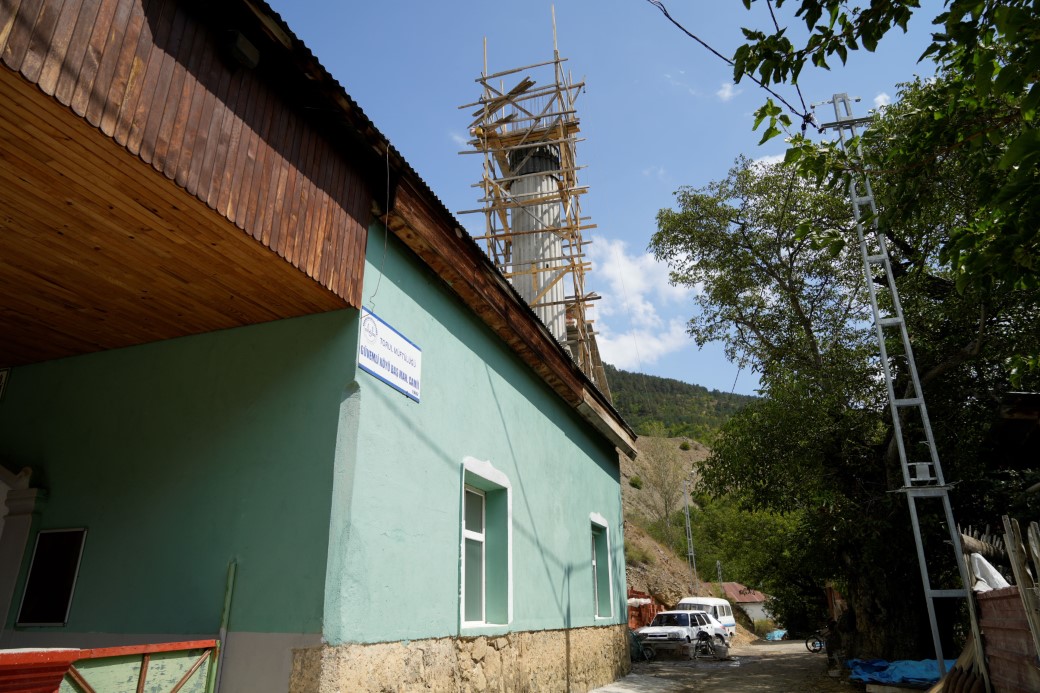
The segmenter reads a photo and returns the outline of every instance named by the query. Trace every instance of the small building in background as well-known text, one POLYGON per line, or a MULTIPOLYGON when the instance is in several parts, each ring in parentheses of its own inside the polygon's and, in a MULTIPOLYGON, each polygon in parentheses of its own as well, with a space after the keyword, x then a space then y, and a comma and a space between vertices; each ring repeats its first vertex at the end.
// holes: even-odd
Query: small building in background
POLYGON ((771 618, 765 607, 769 597, 763 593, 736 582, 723 582, 722 586, 725 598, 735 606, 740 607, 752 621, 766 620, 771 618))

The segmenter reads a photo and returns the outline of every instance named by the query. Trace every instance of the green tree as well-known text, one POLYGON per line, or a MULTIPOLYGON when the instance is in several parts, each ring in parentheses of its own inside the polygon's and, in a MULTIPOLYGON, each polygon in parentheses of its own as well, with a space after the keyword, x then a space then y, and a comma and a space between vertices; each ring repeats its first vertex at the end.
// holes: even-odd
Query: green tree
MULTIPOLYGON (((1004 282, 1015 288, 1035 288, 1040 282, 1040 133, 1037 129, 1037 111, 1040 101, 1040 15, 1033 0, 945 0, 944 11, 934 18, 933 42, 923 56, 935 61, 946 85, 933 91, 918 118, 907 118, 901 125, 907 135, 898 147, 885 147, 884 168, 914 168, 922 162, 940 161, 957 149, 974 150, 979 182, 989 179, 975 191, 980 204, 973 216, 963 218, 945 241, 941 255, 953 270, 962 288, 970 283, 1004 282)), ((851 50, 874 51, 887 33, 897 27, 905 31, 911 15, 921 11, 918 0, 871 0, 864 9, 842 0, 767 0, 779 7, 797 4, 795 14, 808 31, 805 41, 793 42, 782 27, 771 33, 745 29, 746 42, 734 55, 734 81, 752 74, 765 84, 795 84, 806 65, 826 68, 835 58, 844 63, 851 50)), ((768 119, 766 138, 775 136, 792 121, 771 99, 759 110, 756 125, 768 119)), ((841 173, 852 165, 839 156, 830 158, 828 173, 841 173)), ((809 144, 802 135, 792 138, 796 152, 809 144)), ((1036 367, 1036 353, 1026 359, 1036 367)), ((742 0, 749 9, 753 0, 742 0)))
MULTIPOLYGON (((789 166, 757 164, 743 160, 720 183, 677 192, 678 209, 661 211, 650 249, 671 267, 673 282, 700 287, 698 315, 688 323, 698 342, 723 341, 731 357, 759 369, 766 397, 751 403, 728 421, 700 471, 703 485, 716 497, 730 496, 748 510, 797 516, 798 533, 770 565, 782 589, 772 589, 785 620, 808 622, 820 617, 818 595, 825 582, 835 582, 850 602, 857 629, 852 645, 859 653, 887 657, 930 656, 930 639, 909 519, 904 498, 891 492, 902 484, 873 333, 869 323, 858 253, 842 242, 813 243, 796 229, 803 220, 845 239, 850 215, 841 187, 802 183, 789 166)), ((948 478, 963 480, 953 498, 962 522, 993 522, 992 509, 1008 502, 1007 489, 989 480, 996 470, 982 463, 986 434, 1001 394, 1008 389, 1010 356, 1037 348, 1036 290, 1005 291, 1001 282, 981 282, 957 288, 956 273, 938 259, 958 223, 985 203, 966 148, 951 152, 915 184, 921 210, 891 220, 893 262, 940 452, 948 478)), ((880 198, 895 210, 907 170, 896 170, 874 182, 880 198)), ((906 109, 920 108, 925 95, 910 88, 903 95, 906 109)), ((892 146, 900 146, 899 109, 892 109, 892 146)), ((933 584, 947 584, 956 574, 933 574, 933 584)), ((896 362, 897 389, 908 376, 896 362)), ((938 536, 926 544, 945 551, 938 536)))

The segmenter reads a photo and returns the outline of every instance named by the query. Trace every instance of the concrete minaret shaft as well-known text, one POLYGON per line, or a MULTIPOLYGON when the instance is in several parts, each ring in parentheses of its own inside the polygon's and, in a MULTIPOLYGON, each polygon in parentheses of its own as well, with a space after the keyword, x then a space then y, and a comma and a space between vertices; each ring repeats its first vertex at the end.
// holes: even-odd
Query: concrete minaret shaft
POLYGON ((461 108, 473 108, 469 145, 473 148, 463 154, 480 154, 483 159, 483 177, 475 186, 482 190, 480 209, 464 210, 459 213, 483 213, 485 220, 484 240, 490 257, 558 341, 567 348, 582 371, 609 397, 609 390, 596 346, 592 320, 586 314, 596 296, 585 290, 585 272, 588 267, 582 231, 596 227, 581 212, 580 201, 587 189, 578 183, 576 157, 579 127, 575 101, 585 84, 572 82, 554 45, 554 59, 550 61, 488 75, 486 68, 476 81, 483 87, 480 99, 461 108))
POLYGON ((525 151, 519 150, 511 152, 508 158, 512 169, 517 178, 511 183, 509 192, 517 204, 510 212, 512 228, 515 236, 512 242, 513 285, 559 342, 567 343, 566 307, 564 277, 569 269, 563 254, 563 242, 558 232, 561 226, 561 211, 558 196, 560 163, 558 147, 544 146, 525 151))

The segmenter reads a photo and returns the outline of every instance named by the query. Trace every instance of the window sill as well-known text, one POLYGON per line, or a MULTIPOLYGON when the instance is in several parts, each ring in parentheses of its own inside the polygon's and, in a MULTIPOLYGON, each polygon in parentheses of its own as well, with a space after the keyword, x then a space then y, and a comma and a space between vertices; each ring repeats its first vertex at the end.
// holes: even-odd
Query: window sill
POLYGON ((488 623, 464 622, 461 626, 461 635, 468 636, 494 636, 508 634, 510 631, 508 624, 492 624, 488 623))

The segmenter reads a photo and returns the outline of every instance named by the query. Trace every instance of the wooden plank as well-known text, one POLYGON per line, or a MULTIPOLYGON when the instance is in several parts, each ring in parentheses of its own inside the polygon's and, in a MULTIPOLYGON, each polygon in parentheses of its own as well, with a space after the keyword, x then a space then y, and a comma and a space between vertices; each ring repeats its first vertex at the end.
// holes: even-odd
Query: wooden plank
POLYGON ((147 111, 140 145, 139 154, 143 160, 158 168, 155 156, 160 127, 167 111, 171 106, 170 99, 174 76, 179 70, 178 58, 187 22, 186 11, 178 3, 169 33, 165 41, 158 42, 153 50, 162 56, 157 73, 157 77, 151 96, 151 102, 147 111))
POLYGON ((145 653, 142 657, 141 666, 139 672, 136 693, 144 693, 147 680, 147 676, 150 659, 150 653, 145 653))
POLYGON ((185 90, 186 83, 194 79, 193 71, 198 69, 198 54, 193 50, 195 41, 205 29, 187 18, 174 56, 173 71, 154 145, 153 166, 168 178, 173 178, 180 144, 183 138, 183 129, 191 103, 190 83, 185 90))
POLYGON ((365 266, 364 261, 367 251, 368 229, 373 219, 371 209, 371 195, 369 189, 355 172, 351 171, 351 178, 355 181, 352 187, 356 204, 355 211, 359 213, 357 218, 363 221, 355 232, 354 245, 351 256, 352 260, 351 268, 352 272, 349 295, 354 296, 354 300, 359 306, 362 297, 364 273, 365 266))
POLYGON ((231 78, 231 71, 219 69, 219 61, 214 60, 216 70, 219 70, 218 79, 213 82, 215 86, 207 89, 200 116, 197 139, 187 181, 187 190, 201 200, 206 201, 213 164, 215 158, 224 105, 222 101, 228 90, 231 78))
POLYGON ((134 126, 138 107, 142 98, 148 65, 152 55, 152 48, 155 39, 153 23, 147 18, 151 16, 162 16, 166 0, 144 0, 145 4, 143 8, 144 15, 138 42, 130 59, 130 68, 126 78, 127 82, 126 88, 121 99, 112 138, 122 146, 127 146, 134 126))
POLYGON ((117 0, 112 20, 106 36, 103 50, 93 84, 89 90, 85 115, 86 120, 95 127, 100 125, 121 52, 126 37, 132 6, 137 3, 133 0, 117 0))
POLYGON ((194 70, 189 69, 184 84, 183 98, 189 105, 183 121, 179 126, 181 130, 179 136, 176 130, 171 141, 171 152, 176 152, 175 156, 170 158, 164 172, 168 177, 172 177, 182 187, 186 188, 193 158, 196 152, 196 145, 200 139, 200 126, 204 104, 209 91, 205 84, 211 79, 216 80, 217 76, 213 69, 214 50, 209 40, 208 33, 197 27, 192 51, 194 70))
POLYGON ((289 216, 291 223, 288 234, 283 236, 283 242, 280 246, 284 251, 283 256, 293 264, 301 267, 299 260, 301 248, 301 239, 311 231, 304 226, 306 211, 313 197, 315 187, 311 177, 315 164, 315 158, 320 144, 319 139, 314 131, 308 128, 304 132, 304 148, 301 153, 299 172, 297 178, 296 193, 289 216))
POLYGON ((100 0, 83 0, 76 21, 60 70, 53 94, 54 98, 67 107, 71 101, 76 85, 86 49, 100 9, 100 0))
POLYGON ((243 197, 245 202, 241 219, 241 228, 255 238, 259 235, 256 231, 257 218, 267 190, 262 186, 263 174, 267 155, 270 150, 268 143, 274 118, 274 114, 277 102, 271 90, 266 85, 262 85, 260 96, 256 109, 260 124, 251 137, 249 145, 249 164, 242 183, 243 197))
POLYGON ((136 53, 145 21, 143 2, 132 2, 130 14, 113 70, 108 93, 98 127, 106 136, 114 137, 120 111, 122 110, 128 97, 128 89, 136 53))
POLYGON ((14 71, 20 71, 23 62, 38 18, 43 10, 43 0, 23 0, 14 19, 13 25, 2 55, 2 62, 14 71))
POLYGON ((227 162, 223 173, 220 192, 217 199, 216 209, 234 223, 238 202, 236 195, 247 155, 247 143, 252 124, 252 115, 259 87, 258 81, 252 73, 244 75, 243 84, 244 93, 239 99, 231 132, 231 140, 228 151, 227 162))
POLYGON ((271 247, 273 235, 281 213, 282 194, 289 172, 288 152, 292 142, 292 129, 297 117, 286 108, 281 108, 279 112, 277 122, 270 143, 272 154, 276 154, 274 161, 268 164, 269 176, 269 184, 261 222, 258 226, 260 234, 258 239, 266 246, 271 247))
POLYGON ((314 206, 314 212, 308 224, 313 231, 308 237, 300 267, 312 268, 321 279, 323 285, 327 287, 334 283, 331 279, 334 272, 333 248, 340 232, 338 225, 334 223, 338 209, 338 201, 332 195, 344 165, 331 146, 326 145, 323 149, 323 160, 319 166, 317 186, 318 190, 314 206), (327 238, 325 250, 320 247, 318 241, 322 237, 327 238))
POLYGON ((133 155, 140 155, 148 124, 154 115, 152 110, 166 54, 157 47, 166 45, 173 27, 173 21, 176 11, 176 1, 166 0, 154 21, 153 31, 150 36, 152 43, 142 46, 146 60, 140 67, 141 73, 139 84, 139 91, 125 146, 133 155))
POLYGON ((335 183, 335 188, 339 195, 339 202, 331 209, 335 216, 329 223, 338 228, 337 243, 334 253, 339 259, 339 266, 335 274, 332 285, 345 294, 359 296, 358 278, 364 274, 364 257, 365 241, 370 214, 371 202, 367 188, 353 169, 340 157, 340 171, 335 183))
POLYGON ((254 127, 248 143, 247 164, 238 194, 242 202, 239 207, 239 227, 255 237, 254 230, 258 208, 263 204, 262 200, 265 190, 260 186, 266 155, 269 150, 267 143, 272 125, 274 110, 274 98, 269 88, 261 83, 257 103, 254 110, 258 125, 254 127))
POLYGON ((220 123, 216 138, 211 142, 215 155, 212 161, 212 167, 207 174, 209 182, 206 188, 206 194, 202 199, 213 209, 217 209, 218 198, 227 163, 230 159, 230 153, 231 138, 234 122, 237 117, 235 111, 242 94, 243 77, 241 71, 232 73, 226 94, 218 105, 218 110, 220 117, 220 123))
POLYGON ((102 0, 94 26, 90 33, 76 82, 69 105, 77 115, 84 116, 107 40, 108 30, 113 18, 118 0, 102 0))
POLYGON ((20 67, 21 74, 30 82, 37 83, 45 60, 49 51, 49 46, 56 29, 61 12, 64 4, 62 0, 44 0, 34 28, 29 40, 25 56, 20 67))
MULTIPOLYGON (((325 193, 320 186, 323 162, 329 153, 330 146, 327 140, 312 131, 314 140, 307 169, 306 198, 300 201, 302 206, 299 213, 299 222, 294 243, 294 264, 298 267, 303 268, 307 267, 309 247, 316 246, 317 252, 322 253, 327 242, 326 229, 314 226, 314 213, 324 201, 325 193)), ((327 286, 326 282, 319 279, 323 286, 327 286)))
POLYGON ((280 150, 283 145, 284 136, 289 113, 285 103, 273 92, 269 92, 269 104, 271 120, 267 135, 260 143, 261 151, 259 177, 254 177, 253 185, 257 191, 255 215, 251 219, 247 229, 252 237, 265 244, 264 237, 266 232, 269 238, 271 217, 275 192, 274 187, 284 164, 284 158, 280 150))
POLYGON ((65 0, 54 31, 51 37, 47 53, 37 80, 37 84, 44 93, 53 96, 67 51, 75 28, 82 4, 76 0, 65 0))
POLYGON ((286 153, 286 167, 279 179, 279 185, 276 191, 275 215, 272 221, 272 231, 268 246, 280 256, 284 257, 283 237, 289 233, 288 228, 290 224, 289 213, 292 203, 292 198, 298 173, 297 165, 300 149, 302 145, 304 128, 298 118, 293 118, 293 127, 288 134, 286 153))
POLYGON ((20 13, 21 0, 0 0, 0 56, 6 52, 6 46, 20 13))
MULTIPOLYGON (((113 190, 112 193, 113 195, 118 194, 118 190, 113 190)), ((63 151, 62 153, 55 153, 56 156, 62 155, 63 151)), ((73 172, 69 175, 72 175, 76 172, 73 172)), ((34 134, 33 132, 33 136, 37 136, 34 134)), ((137 205, 133 206, 136 207, 136 206, 137 205)), ((143 208, 145 207, 140 207, 143 208)))

